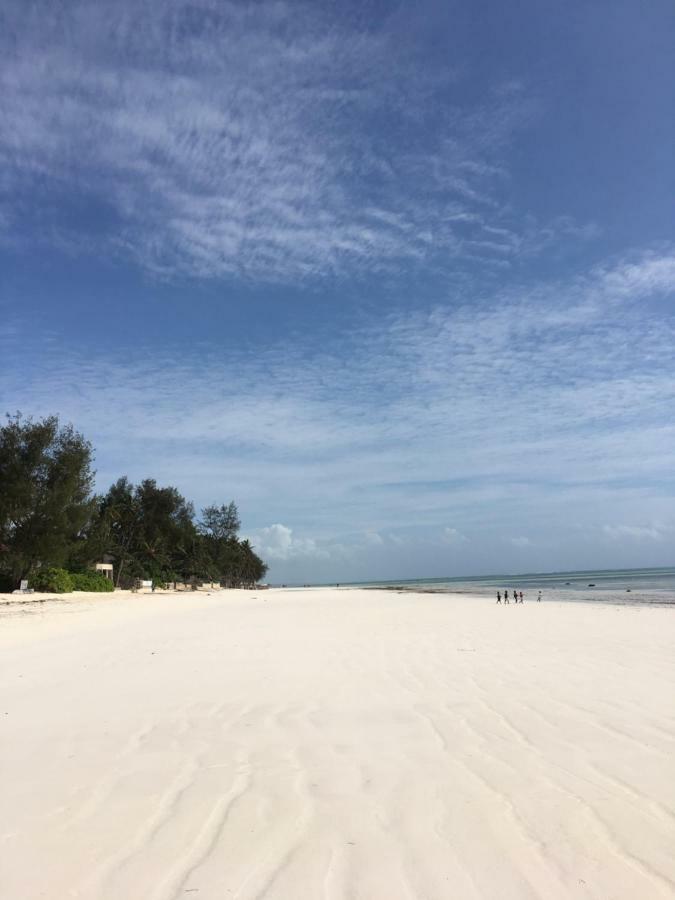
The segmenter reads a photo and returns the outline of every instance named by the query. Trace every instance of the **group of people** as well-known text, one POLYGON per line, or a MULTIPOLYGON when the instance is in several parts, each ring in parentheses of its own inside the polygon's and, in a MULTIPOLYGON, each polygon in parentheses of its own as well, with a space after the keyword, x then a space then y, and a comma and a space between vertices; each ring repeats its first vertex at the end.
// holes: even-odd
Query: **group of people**
MULTIPOLYGON (((512 596, 515 603, 523 603, 524 599, 523 592, 521 591, 512 590, 512 596)), ((503 599, 505 604, 510 604, 511 601, 508 589, 505 589, 503 593, 503 599)), ((502 595, 501 591, 497 591, 497 604, 502 604, 502 595)), ((537 602, 540 602, 542 597, 542 593, 540 589, 537 598, 537 602)))

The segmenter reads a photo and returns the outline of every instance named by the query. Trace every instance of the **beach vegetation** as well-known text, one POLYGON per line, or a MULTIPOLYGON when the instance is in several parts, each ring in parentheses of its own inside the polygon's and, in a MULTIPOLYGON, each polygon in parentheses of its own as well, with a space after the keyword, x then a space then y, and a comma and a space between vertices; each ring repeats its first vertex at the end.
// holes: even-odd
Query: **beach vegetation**
POLYGON ((8 417, 0 428, 0 575, 14 587, 40 565, 64 566, 94 510, 92 458, 94 453, 88 441, 70 425, 60 426, 58 417, 52 416, 36 421, 18 414, 8 417))
POLYGON ((236 539, 241 525, 238 510, 236 505, 233 501, 228 504, 219 506, 213 505, 205 507, 202 511, 198 527, 201 533, 213 539, 229 541, 236 539))
POLYGON ((61 426, 56 415, 36 422, 18 415, 9 417, 0 431, 0 590, 12 590, 26 577, 34 589, 61 593, 70 590, 112 590, 111 581, 91 570, 94 563, 105 559, 113 564, 114 586, 131 588, 140 580, 152 580, 156 585, 171 582, 196 583, 215 580, 228 587, 251 586, 262 579, 268 569, 247 540, 239 540, 240 518, 235 502, 205 506, 198 521, 192 504, 174 486, 161 486, 150 477, 135 485, 122 476, 102 495, 93 494, 92 447, 71 425, 61 426))
POLYGON ((80 572, 76 573, 69 573, 72 583, 72 590, 76 591, 97 592, 113 592, 114 586, 112 580, 98 572, 80 572))
POLYGON ((73 576, 63 568, 57 567, 41 567, 34 572, 30 578, 30 585, 35 591, 46 593, 68 593, 74 590, 73 576))

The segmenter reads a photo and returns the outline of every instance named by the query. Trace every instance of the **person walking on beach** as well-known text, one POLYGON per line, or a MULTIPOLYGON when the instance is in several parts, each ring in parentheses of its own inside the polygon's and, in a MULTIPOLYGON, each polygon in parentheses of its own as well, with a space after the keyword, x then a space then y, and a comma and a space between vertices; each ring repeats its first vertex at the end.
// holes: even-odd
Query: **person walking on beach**
POLYGON ((541 590, 539 590, 537 600, 537 602, 541 602, 542 594, 541 590))
POLYGON ((509 594, 508 590, 505 590, 504 593, 504 603, 506 604, 510 604, 509 595, 509 594))
POLYGON ((501 594, 499 590, 497 593, 497 604, 501 604, 501 594))
POLYGON ((524 602, 523 597, 523 593, 521 590, 519 594, 520 600, 521 605, 524 602))

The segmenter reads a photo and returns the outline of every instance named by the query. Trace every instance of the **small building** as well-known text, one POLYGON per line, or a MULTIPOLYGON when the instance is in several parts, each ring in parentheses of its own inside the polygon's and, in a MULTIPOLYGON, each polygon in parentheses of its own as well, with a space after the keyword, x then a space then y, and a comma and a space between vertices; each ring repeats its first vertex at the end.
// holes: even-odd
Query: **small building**
POLYGON ((105 576, 108 580, 113 581, 113 564, 106 562, 95 563, 95 571, 105 576))

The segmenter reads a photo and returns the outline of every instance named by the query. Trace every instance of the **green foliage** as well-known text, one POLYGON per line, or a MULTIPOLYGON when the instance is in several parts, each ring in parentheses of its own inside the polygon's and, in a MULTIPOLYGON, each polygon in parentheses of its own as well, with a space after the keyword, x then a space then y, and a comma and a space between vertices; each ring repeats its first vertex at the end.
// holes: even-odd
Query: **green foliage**
POLYGON ((210 573, 213 580, 218 580, 225 586, 253 585, 264 577, 267 567, 255 553, 248 541, 238 541, 237 536, 241 524, 237 507, 233 501, 228 504, 220 506, 212 505, 203 509, 199 529, 203 547, 202 553, 206 561, 203 565, 203 571, 210 573))
POLYGON ((89 572, 85 573, 71 573, 70 577, 72 581, 74 591, 99 592, 111 592, 115 589, 112 580, 97 572, 89 572))
POLYGON ((11 589, 27 576, 36 589, 60 592, 72 590, 107 591, 114 588, 105 577, 88 570, 91 564, 106 557, 113 562, 117 586, 131 586, 138 579, 152 579, 154 583, 217 581, 227 587, 249 586, 262 579, 268 569, 247 541, 238 540, 240 520, 236 503, 206 506, 197 525, 193 506, 173 487, 160 487, 152 478, 135 485, 120 477, 103 496, 92 496, 91 445, 70 426, 60 427, 56 416, 36 422, 16 414, 0 430, 0 586, 11 589), (66 565, 77 573, 71 578, 65 570, 66 565))
POLYGON ((180 573, 182 578, 193 572, 201 574, 202 564, 199 549, 195 544, 197 533, 194 524, 194 508, 174 487, 160 488, 153 479, 147 479, 135 487, 125 478, 121 478, 113 485, 105 496, 100 499, 99 514, 102 523, 98 531, 105 536, 105 552, 114 558, 118 584, 130 584, 138 578, 164 582, 175 580, 175 573, 180 573))
POLYGON ((56 415, 36 422, 17 415, 8 417, 5 425, 0 428, 0 575, 15 586, 39 565, 62 566, 96 509, 91 495, 93 476, 91 469, 92 447, 71 425, 61 427, 56 415))
POLYGON ((228 504, 219 506, 213 505, 207 507, 202 510, 202 519, 199 524, 200 532, 217 540, 223 540, 227 541, 236 540, 241 524, 237 507, 233 501, 228 504))
POLYGON ((68 593, 74 590, 73 578, 66 570, 56 567, 48 567, 39 569, 29 577, 29 586, 38 592, 53 593, 68 593))

